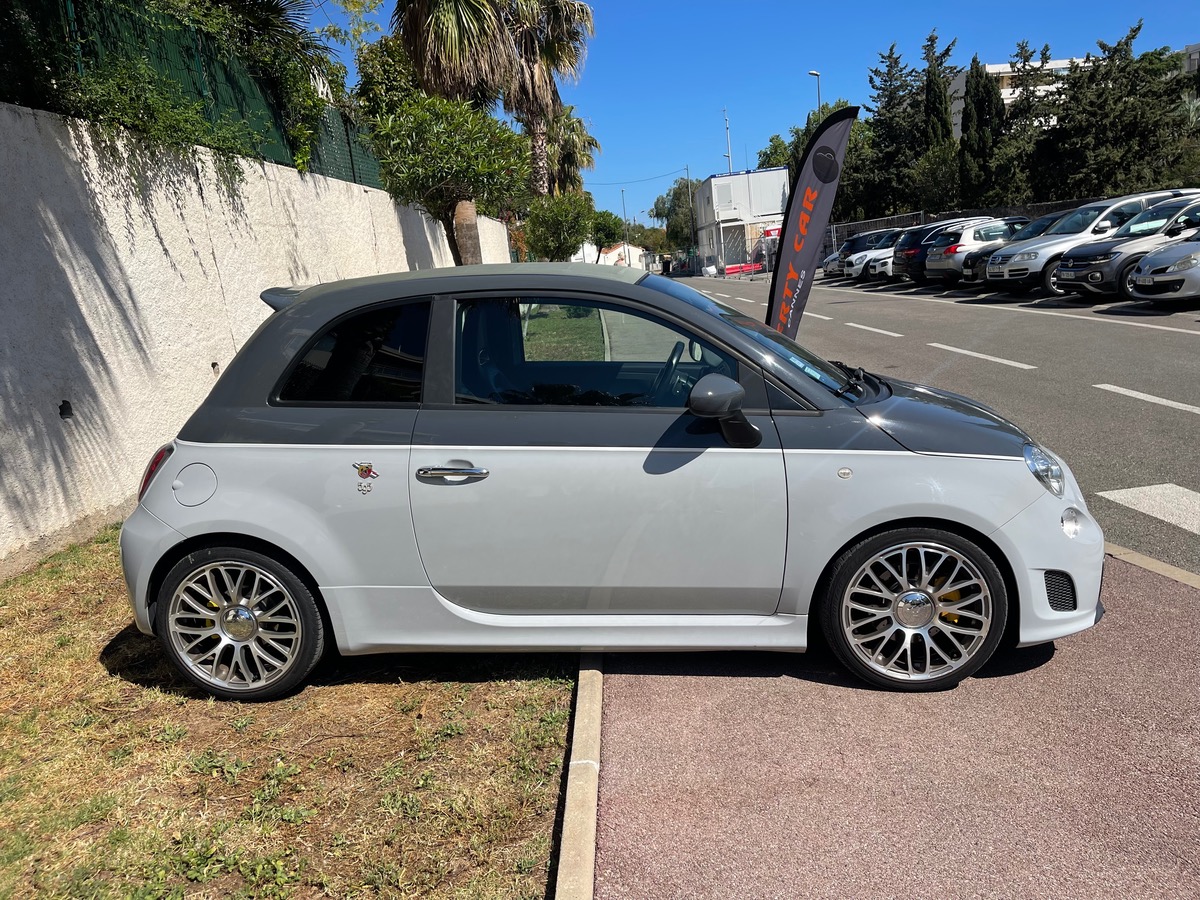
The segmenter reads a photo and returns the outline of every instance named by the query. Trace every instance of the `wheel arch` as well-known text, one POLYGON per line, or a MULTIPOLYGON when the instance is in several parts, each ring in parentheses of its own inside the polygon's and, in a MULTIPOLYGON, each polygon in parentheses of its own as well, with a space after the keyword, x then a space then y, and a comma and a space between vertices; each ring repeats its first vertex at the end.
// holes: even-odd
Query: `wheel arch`
POLYGON ((849 539, 832 554, 818 578, 809 601, 809 631, 821 631, 820 617, 811 612, 828 588, 836 561, 849 549, 857 544, 883 533, 903 528, 932 528, 952 533, 975 543, 989 555, 1001 573, 1009 601, 1009 614, 1001 644, 1002 648, 1015 646, 1019 639, 1020 615, 1022 600, 1012 564, 998 545, 986 535, 976 529, 955 521, 933 517, 914 517, 891 520, 872 526, 849 539))
POLYGON ((155 609, 158 593, 167 575, 178 562, 191 553, 212 547, 224 546, 257 552, 270 557, 289 567, 314 596, 326 633, 333 634, 332 625, 326 603, 316 580, 308 569, 294 556, 279 546, 261 538, 234 532, 214 532, 188 538, 173 546, 156 562, 149 579, 146 595, 147 614, 153 629, 156 621, 155 609))

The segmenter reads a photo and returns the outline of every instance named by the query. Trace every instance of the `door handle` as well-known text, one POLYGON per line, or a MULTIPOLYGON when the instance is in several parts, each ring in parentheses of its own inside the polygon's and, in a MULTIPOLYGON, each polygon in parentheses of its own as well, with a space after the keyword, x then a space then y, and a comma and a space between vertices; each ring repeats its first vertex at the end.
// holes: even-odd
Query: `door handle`
POLYGON ((479 467, 448 467, 426 466, 417 469, 416 475, 421 478, 463 478, 469 480, 481 480, 490 474, 488 469, 479 467))

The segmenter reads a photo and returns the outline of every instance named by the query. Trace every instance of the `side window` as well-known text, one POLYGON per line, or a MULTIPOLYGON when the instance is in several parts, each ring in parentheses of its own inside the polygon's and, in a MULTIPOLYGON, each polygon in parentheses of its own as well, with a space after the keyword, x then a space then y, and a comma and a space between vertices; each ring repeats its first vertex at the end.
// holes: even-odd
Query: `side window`
POLYGON ((419 403, 430 308, 428 300, 374 309, 335 323, 308 346, 303 357, 295 363, 279 397, 282 402, 367 404, 382 403, 419 403))
POLYGON ((1116 227, 1123 225, 1130 219, 1142 211, 1142 206, 1140 202, 1134 201, 1120 206, 1111 211, 1106 218, 1116 227))
POLYGON ((736 360, 707 342, 641 312, 602 303, 523 298, 502 300, 460 301, 457 314, 456 403, 467 404, 549 405, 623 407, 645 406, 683 408, 692 385, 704 375, 714 372, 737 378, 736 360))
POLYGON ((989 242, 1002 239, 1013 233, 1008 224, 1001 223, 976 230, 975 235, 975 240, 982 242, 989 242))

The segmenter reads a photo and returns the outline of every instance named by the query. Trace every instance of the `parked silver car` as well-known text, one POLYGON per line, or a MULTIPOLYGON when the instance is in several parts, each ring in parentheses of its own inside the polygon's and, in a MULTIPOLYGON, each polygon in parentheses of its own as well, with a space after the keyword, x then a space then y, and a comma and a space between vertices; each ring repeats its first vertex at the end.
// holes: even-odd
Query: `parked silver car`
POLYGON ((976 224, 946 229, 935 238, 926 258, 926 273, 930 278, 939 279, 949 285, 957 283, 963 276, 963 262, 967 254, 989 244, 1007 241, 1030 221, 1026 216, 1013 216, 993 219, 976 224))
POLYGON ((1083 206, 1063 216, 1039 238, 1011 243, 990 256, 987 268, 987 281, 998 289, 1022 291, 1040 284, 1045 291, 1054 295, 1063 295, 1066 291, 1058 284, 1057 273, 1062 255, 1072 248, 1095 240, 1097 235, 1109 234, 1150 206, 1171 198, 1199 194, 1200 189, 1177 189, 1129 195, 1083 206))
POLYGON ((962 281, 967 284, 980 284, 984 282, 987 262, 991 255, 1007 244, 1040 236, 1064 215, 1072 210, 1066 209, 1042 216, 1023 226, 1009 238, 984 245, 965 254, 962 265, 962 281))
POLYGON ((817 626, 845 666, 871 684, 901 691, 946 688, 980 669, 1009 630, 1024 645, 1056 640, 1097 623, 1105 541, 1069 468, 1019 427, 965 397, 827 361, 756 320, 669 278, 619 266, 514 264, 462 267, 365 278, 263 295, 278 309, 247 341, 176 438, 154 453, 121 536, 121 557, 136 627, 159 638, 165 654, 188 681, 217 697, 247 700, 276 698, 301 685, 329 645, 346 654, 426 650, 804 650, 817 626))
POLYGON ((1111 239, 1087 243, 1066 252, 1059 265, 1058 279, 1062 288, 1087 293, 1133 297, 1132 287, 1137 265, 1146 254, 1176 241, 1200 227, 1200 200, 1193 198, 1176 198, 1158 204, 1139 214, 1113 233, 1111 239))
POLYGON ((1145 255, 1135 269, 1130 290, 1133 298, 1152 301, 1158 304, 1200 301, 1200 230, 1184 240, 1167 246, 1145 255))

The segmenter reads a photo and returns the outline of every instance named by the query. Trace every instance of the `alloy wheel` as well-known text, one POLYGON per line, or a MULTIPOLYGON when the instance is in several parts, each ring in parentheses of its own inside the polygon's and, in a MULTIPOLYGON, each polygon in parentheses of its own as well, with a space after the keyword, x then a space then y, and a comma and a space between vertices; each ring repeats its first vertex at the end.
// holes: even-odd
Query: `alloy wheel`
POLYGON ((931 541, 895 543, 870 557, 852 576, 840 601, 840 625, 849 648, 860 663, 884 679, 917 682, 943 678, 970 663, 986 644, 994 623, 994 602, 985 576, 969 556, 947 545, 931 541))
POLYGON ((204 564, 184 577, 171 596, 167 613, 168 638, 185 667, 206 686, 231 693, 258 691, 280 682, 296 663, 305 634, 299 604, 282 582, 262 567, 236 560, 222 560, 204 564))

